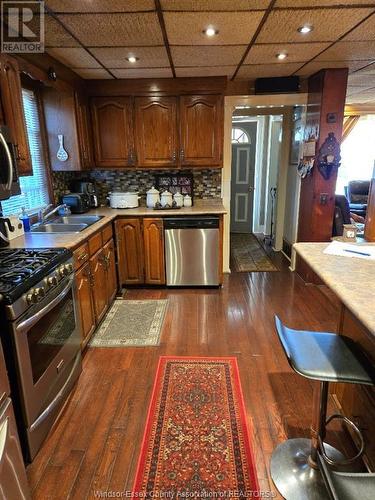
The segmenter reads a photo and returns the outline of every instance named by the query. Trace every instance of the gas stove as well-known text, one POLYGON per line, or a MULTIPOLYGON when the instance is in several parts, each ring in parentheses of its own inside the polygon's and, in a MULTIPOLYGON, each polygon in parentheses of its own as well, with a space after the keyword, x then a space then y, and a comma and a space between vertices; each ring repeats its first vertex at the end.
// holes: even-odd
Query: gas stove
POLYGON ((13 313, 21 314, 29 307, 43 299, 51 288, 57 285, 63 277, 73 271, 73 266, 71 260, 72 252, 65 248, 56 248, 50 249, 41 248, 37 249, 0 249, 0 305, 12 306, 13 313))

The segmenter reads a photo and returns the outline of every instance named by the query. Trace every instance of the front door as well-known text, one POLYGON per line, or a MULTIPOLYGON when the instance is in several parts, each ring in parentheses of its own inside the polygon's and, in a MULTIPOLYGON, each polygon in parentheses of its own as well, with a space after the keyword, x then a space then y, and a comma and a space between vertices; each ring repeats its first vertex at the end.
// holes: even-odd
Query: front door
POLYGON ((246 128, 234 125, 233 126, 235 134, 232 134, 232 158, 231 181, 231 232, 242 233, 252 233, 253 216, 254 182, 257 122, 246 123, 246 128), (240 142, 235 142, 237 135, 240 142), (240 136, 240 130, 245 134, 240 136))

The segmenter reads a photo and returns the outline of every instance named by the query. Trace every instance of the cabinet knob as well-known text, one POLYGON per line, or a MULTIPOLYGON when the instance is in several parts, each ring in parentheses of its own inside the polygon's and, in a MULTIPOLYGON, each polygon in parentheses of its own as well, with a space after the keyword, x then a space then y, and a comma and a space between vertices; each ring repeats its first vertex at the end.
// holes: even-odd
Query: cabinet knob
POLYGON ((181 148, 180 153, 180 158, 183 162, 185 155, 185 153, 183 148, 181 148))

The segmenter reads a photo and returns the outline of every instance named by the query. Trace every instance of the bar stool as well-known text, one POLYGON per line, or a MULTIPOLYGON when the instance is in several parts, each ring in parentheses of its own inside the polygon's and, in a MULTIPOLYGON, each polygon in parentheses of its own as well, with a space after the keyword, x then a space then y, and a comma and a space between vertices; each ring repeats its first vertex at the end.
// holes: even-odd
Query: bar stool
POLYGON ((326 462, 320 453, 318 453, 318 464, 326 485, 327 489, 330 493, 332 500, 373 500, 375 496, 375 473, 364 473, 338 472, 331 469, 326 462))
POLYGON ((278 336, 291 368, 300 375, 319 382, 314 389, 313 412, 313 419, 311 429, 311 439, 290 439, 280 444, 274 451, 271 458, 271 476, 275 485, 281 494, 288 500, 318 500, 331 499, 319 469, 318 460, 318 449, 329 464, 336 466, 350 464, 359 458, 363 453, 365 445, 361 432, 353 422, 338 413, 326 419, 329 382, 335 382, 374 385, 375 381, 375 370, 373 366, 358 347, 350 338, 332 333, 292 330, 283 325, 279 318, 275 315, 275 322, 278 336), (345 459, 339 451, 324 442, 327 424, 335 418, 340 419, 354 431, 360 442, 360 449, 355 457, 345 459))

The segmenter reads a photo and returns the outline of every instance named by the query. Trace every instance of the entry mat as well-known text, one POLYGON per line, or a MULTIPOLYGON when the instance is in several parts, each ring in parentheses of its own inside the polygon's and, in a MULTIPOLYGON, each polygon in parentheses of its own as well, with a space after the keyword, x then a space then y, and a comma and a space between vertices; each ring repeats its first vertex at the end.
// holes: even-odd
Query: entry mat
POLYGON ((258 498, 259 491, 245 408, 241 388, 236 358, 228 357, 180 357, 162 356, 159 361, 143 438, 133 490, 134 495, 140 498, 165 498, 170 499, 189 498, 258 498))
POLYGON ((89 343, 89 347, 123 347, 146 346, 156 346, 160 344, 160 337, 168 302, 168 300, 136 300, 116 299, 112 305, 109 311, 92 338, 89 343))
POLYGON ((257 272, 278 271, 278 269, 269 258, 257 239, 253 234, 235 233, 231 233, 231 252, 232 270, 236 272, 257 272))

